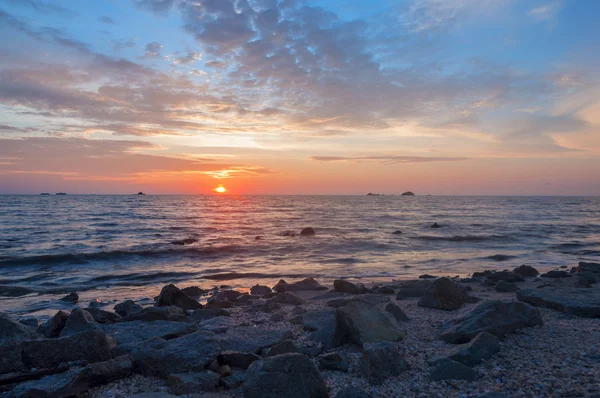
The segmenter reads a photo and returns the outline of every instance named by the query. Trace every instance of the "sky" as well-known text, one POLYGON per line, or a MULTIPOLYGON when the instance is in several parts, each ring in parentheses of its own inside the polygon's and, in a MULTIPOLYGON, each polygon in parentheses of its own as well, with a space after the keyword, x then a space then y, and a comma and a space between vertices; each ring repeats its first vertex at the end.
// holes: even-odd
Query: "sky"
POLYGON ((454 195, 600 195, 600 24, 600 2, 593 0, 63 0, 0 0, 0 194, 52 192, 126 194, 142 191, 154 194, 209 194, 222 184, 230 194, 398 194, 409 190, 419 194, 454 195))

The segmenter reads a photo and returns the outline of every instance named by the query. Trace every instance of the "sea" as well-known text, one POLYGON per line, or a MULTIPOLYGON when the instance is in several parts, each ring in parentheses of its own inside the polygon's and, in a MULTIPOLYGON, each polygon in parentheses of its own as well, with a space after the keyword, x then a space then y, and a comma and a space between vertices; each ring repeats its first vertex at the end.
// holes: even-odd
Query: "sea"
POLYGON ((311 276, 324 283, 340 278, 368 282, 415 278, 425 273, 437 276, 463 276, 486 269, 511 269, 524 263, 542 271, 575 266, 580 261, 600 261, 600 197, 382 196, 227 196, 79 195, 0 195, 0 311, 23 316, 29 315, 45 317, 68 305, 58 299, 75 290, 80 296, 80 306, 96 300, 109 305, 127 298, 149 304, 165 284, 173 283, 181 287, 196 285, 205 289, 225 285, 245 290, 256 284, 274 285, 279 279, 292 281, 311 276), (304 227, 313 227, 314 236, 299 236, 304 227), (441 228, 431 228, 436 222, 441 228))

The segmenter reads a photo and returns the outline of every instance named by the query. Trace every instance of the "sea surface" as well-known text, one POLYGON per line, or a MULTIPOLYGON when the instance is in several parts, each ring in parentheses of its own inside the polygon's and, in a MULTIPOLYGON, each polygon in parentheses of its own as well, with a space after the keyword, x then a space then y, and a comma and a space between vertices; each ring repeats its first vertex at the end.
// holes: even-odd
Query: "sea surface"
POLYGON ((129 298, 149 303, 164 284, 174 283, 180 286, 198 285, 203 288, 225 285, 246 289, 256 283, 272 285, 281 278, 292 280, 312 276, 326 283, 338 277, 371 281, 412 278, 425 273, 436 275, 467 275, 477 270, 510 268, 527 263, 542 271, 575 265, 579 261, 600 261, 600 197, 588 197, 312 196, 52 196, 0 196, 0 310, 22 315, 29 314, 46 316, 65 305, 57 299, 72 291, 80 293, 82 306, 95 299, 110 303, 129 298), (300 229, 311 226, 317 233, 313 236, 299 236, 300 229), (284 236, 286 231, 293 231, 297 236, 284 236), (439 229, 430 228, 435 221, 440 225, 439 229))

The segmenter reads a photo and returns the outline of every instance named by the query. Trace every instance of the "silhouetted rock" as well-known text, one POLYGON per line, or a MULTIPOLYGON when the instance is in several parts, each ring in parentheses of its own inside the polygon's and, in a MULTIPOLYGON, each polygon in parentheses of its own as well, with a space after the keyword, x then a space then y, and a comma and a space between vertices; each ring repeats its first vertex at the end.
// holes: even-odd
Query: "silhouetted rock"
POLYGON ((434 308, 451 311, 460 308, 463 304, 476 302, 477 299, 468 295, 458 284, 447 278, 443 277, 433 281, 429 287, 425 295, 419 300, 417 304, 422 307, 434 308))
POLYGON ((268 301, 275 303, 287 305, 300 305, 305 303, 305 301, 299 297, 290 292, 287 291, 282 293, 277 293, 272 297, 268 301))
POLYGON ((443 325, 440 338, 449 343, 456 344, 467 343, 477 335, 482 332, 488 332, 501 338, 508 334, 525 327, 539 326, 543 325, 542 317, 538 309, 528 304, 520 302, 508 302, 497 300, 488 300, 482 302, 475 306, 465 313, 461 314, 455 318, 448 321, 443 325))
POLYGON ((197 286, 190 286, 188 287, 182 288, 181 291, 188 296, 192 298, 196 298, 196 299, 208 293, 210 291, 206 289, 202 289, 197 286))
POLYGON ((91 314, 85 310, 78 308, 73 309, 67 319, 64 327, 60 333, 60 337, 64 337, 91 330, 100 330, 100 325, 96 322, 91 314))
POLYGON ((557 311, 578 316, 591 318, 600 317, 600 291, 597 289, 585 289, 566 287, 555 287, 549 286, 542 289, 532 289, 522 290, 517 293, 517 299, 538 307, 547 308, 557 311))
POLYGON ((312 277, 308 277, 300 281, 294 282, 295 283, 286 284, 285 289, 287 291, 302 291, 323 290, 327 290, 327 288, 319 283, 312 277))
POLYGON ((438 229, 436 228, 441 228, 441 226, 436 222, 435 222, 429 227, 431 228, 438 229))
POLYGON ((349 342, 362 346, 366 343, 382 341, 397 341, 402 339, 406 336, 406 332, 400 328, 399 324, 383 313, 379 307, 362 301, 357 300, 350 302, 346 305, 337 309, 336 321, 337 320, 335 340, 335 345, 339 345, 344 343, 349 342))
POLYGON ((431 275, 427 274, 423 274, 418 277, 420 279, 435 279, 438 277, 431 275))
POLYGON ((577 279, 577 285, 581 287, 581 286, 585 286, 586 287, 596 283, 600 283, 600 274, 598 274, 591 272, 587 271, 583 271, 575 274, 575 276, 577 279))
POLYGON ((495 283, 500 281, 515 282, 520 282, 524 281, 524 277, 520 274, 505 270, 497 272, 495 271, 486 275, 487 280, 495 283))
POLYGON ((224 364, 237 368, 246 369, 254 362, 261 359, 261 357, 253 353, 249 353, 234 351, 223 351, 221 354, 224 364))
POLYGON ((432 282, 433 281, 424 279, 420 280, 412 280, 404 281, 399 283, 396 290, 397 294, 396 299, 400 300, 406 298, 416 297, 420 297, 424 296, 432 282))
POLYGON ((409 191, 402 193, 401 196, 415 196, 415 194, 413 192, 409 191))
POLYGON ((16 344, 22 341, 39 338, 34 328, 22 324, 16 321, 4 313, 0 312, 0 345, 16 344))
POLYGON ((430 378, 432 381, 449 380, 461 380, 474 381, 478 379, 478 374, 472 369, 458 362, 448 359, 441 359, 430 373, 430 378))
POLYGON ((397 305, 394 303, 388 303, 385 307, 385 311, 386 311, 393 315, 394 318, 399 322, 405 322, 409 321, 409 319, 402 309, 397 305))
POLYGON ((254 295, 262 296, 271 292, 272 292, 272 289, 266 286, 258 285, 256 285, 251 288, 251 294, 254 295))
POLYGON ((374 384, 382 384, 387 378, 397 376, 401 373, 409 369, 409 366, 403 355, 394 344, 388 341, 382 341, 374 343, 369 343, 365 345, 360 362, 360 367, 361 371, 365 376, 369 383, 374 384))
POLYGON ((302 354, 290 353, 267 358, 253 363, 248 369, 243 388, 244 398, 304 398, 308 397, 315 398, 328 398, 328 393, 325 381, 311 360, 302 354))
POLYGON ((505 292, 503 293, 510 292, 514 292, 518 290, 518 289, 517 285, 511 282, 504 281, 500 281, 495 285, 495 290, 498 292, 505 292))
POLYGON ((582 272, 586 271, 598 274, 600 274, 600 263, 586 262, 578 262, 577 272, 582 272))
POLYGON ((336 328, 336 310, 332 308, 325 308, 306 312, 302 317, 304 330, 311 332, 310 339, 314 341, 321 342, 326 349, 334 348, 334 340, 336 328))
POLYGON ((515 268, 512 273, 518 274, 524 277, 535 277, 540 273, 535 268, 525 264, 515 268))
POLYGON ((187 239, 183 239, 171 241, 171 244, 180 246, 189 245, 197 242, 197 239, 191 238, 185 238, 187 239))
POLYGON ((500 350, 500 341, 495 335, 485 332, 483 332, 478 334, 475 338, 450 356, 450 359, 461 363, 467 366, 474 366, 480 364, 482 360, 490 358, 500 350))
POLYGON ((367 290, 364 285, 360 283, 356 284, 349 282, 345 280, 334 280, 333 287, 334 285, 334 291, 339 292, 355 294, 363 294, 367 292, 367 290))
POLYGON ((117 304, 114 307, 115 312, 122 317, 126 317, 140 312, 144 309, 141 305, 137 304, 131 300, 126 300, 125 302, 117 304))
POLYGON ((204 307, 199 302, 192 298, 188 296, 173 284, 170 284, 162 288, 155 305, 158 307, 167 306, 176 306, 185 310, 193 310, 204 307))
POLYGON ((44 336, 49 338, 58 337, 65 325, 69 314, 61 310, 60 310, 44 324, 38 328, 38 333, 43 334, 44 336))
POLYGON ((121 321, 124 322, 137 320, 148 321, 164 320, 169 321, 189 322, 190 319, 182 308, 174 306, 168 306, 166 307, 149 307, 145 308, 141 311, 122 318, 121 321))
POLYGON ((61 298, 60 301, 69 302, 74 304, 78 302, 79 300, 79 295, 75 292, 73 292, 61 298))
POLYGON ((103 310, 98 308, 89 307, 84 310, 90 313, 94 320, 99 323, 108 324, 118 322, 122 317, 116 313, 108 311, 103 310))
POLYGON ((392 232, 392 234, 397 235, 403 234, 404 233, 400 230, 395 230, 397 231, 392 232))
POLYGON ((313 228, 311 227, 305 227, 307 228, 303 228, 300 233, 301 236, 310 236, 315 235, 315 232, 313 228))
POLYGON ((541 275, 541 277, 552 278, 565 278, 572 277, 572 274, 568 273, 567 271, 553 270, 548 272, 541 275))
POLYGON ((285 280, 281 279, 275 286, 273 286, 272 290, 276 292, 285 292, 287 289, 288 284, 287 283, 285 280))

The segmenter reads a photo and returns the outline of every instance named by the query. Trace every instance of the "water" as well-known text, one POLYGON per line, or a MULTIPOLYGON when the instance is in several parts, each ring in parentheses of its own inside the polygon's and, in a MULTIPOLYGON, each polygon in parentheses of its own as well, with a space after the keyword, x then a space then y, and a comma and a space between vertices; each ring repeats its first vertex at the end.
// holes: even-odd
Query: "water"
POLYGON ((574 265, 579 261, 600 261, 600 197, 498 197, 300 196, 0 196, 0 310, 21 314, 47 315, 64 305, 56 299, 72 291, 80 292, 82 305, 95 298, 111 302, 127 298, 151 300, 164 284, 173 282, 181 286, 198 285, 205 288, 225 284, 237 287, 249 287, 255 283, 274 284, 281 277, 289 280, 313 276, 326 282, 339 277, 363 279, 369 281, 409 278, 425 273, 437 275, 465 275, 477 270, 510 268, 526 263, 542 270, 574 265), (315 228, 317 235, 310 237, 285 237, 284 231, 298 232, 307 225, 315 228), (431 229, 432 222, 438 222, 443 228, 431 229), (173 244, 187 239, 186 245, 173 244), (400 229, 402 234, 391 234, 400 229))

